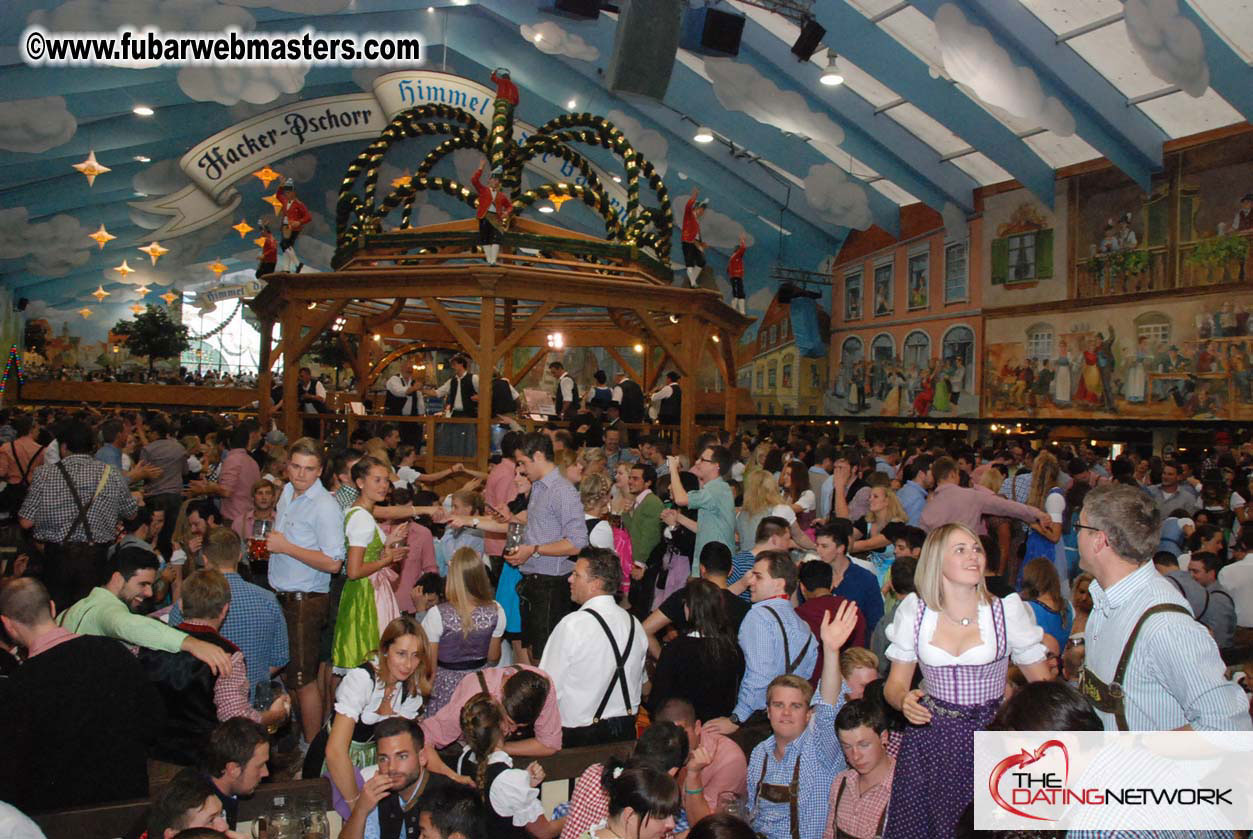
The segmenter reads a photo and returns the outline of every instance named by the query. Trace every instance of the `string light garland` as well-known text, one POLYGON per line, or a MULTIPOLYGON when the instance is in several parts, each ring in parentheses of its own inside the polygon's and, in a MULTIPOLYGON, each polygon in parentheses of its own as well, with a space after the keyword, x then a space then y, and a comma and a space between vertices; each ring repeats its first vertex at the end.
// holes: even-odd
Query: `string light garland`
POLYGON ((237 302, 236 307, 228 318, 216 327, 200 336, 189 335, 189 338, 194 341, 205 341, 220 334, 241 312, 243 304, 242 299, 237 302))
POLYGON ((7 387, 10 370, 15 370, 17 374, 17 378, 19 385, 24 384, 24 377, 18 345, 14 344, 11 347, 4 371, 3 378, 0 378, 0 396, 4 393, 7 387))

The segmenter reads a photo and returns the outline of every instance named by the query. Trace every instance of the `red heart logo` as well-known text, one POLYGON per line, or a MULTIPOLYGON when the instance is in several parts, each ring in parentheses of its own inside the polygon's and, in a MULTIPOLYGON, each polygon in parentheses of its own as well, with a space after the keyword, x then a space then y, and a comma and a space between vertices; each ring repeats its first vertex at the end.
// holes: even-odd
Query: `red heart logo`
POLYGON ((1008 756, 995 766, 989 778, 989 791, 994 801, 1006 811, 1025 818, 1046 821, 1054 821, 1049 818, 1030 814, 1018 809, 1003 798, 999 791, 999 783, 1003 775, 1011 769, 1027 766, 1041 759, 1048 749, 1057 748, 1061 750, 1064 760, 1065 770, 1063 786, 1068 786, 1069 761, 1068 749, 1062 741, 1053 739, 1044 742, 1032 753, 1023 748, 1019 754, 1008 756))

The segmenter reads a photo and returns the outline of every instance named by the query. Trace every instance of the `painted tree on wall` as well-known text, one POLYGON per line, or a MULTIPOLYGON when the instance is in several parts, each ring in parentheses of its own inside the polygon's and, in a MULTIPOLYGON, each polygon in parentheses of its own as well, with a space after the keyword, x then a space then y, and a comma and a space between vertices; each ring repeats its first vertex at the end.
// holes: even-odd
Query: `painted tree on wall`
POLYGON ((187 326, 174 322, 165 308, 148 306, 146 311, 136 316, 134 320, 121 320, 111 329, 115 335, 123 336, 130 354, 147 357, 150 374, 154 370, 155 362, 160 359, 176 358, 191 346, 187 326))

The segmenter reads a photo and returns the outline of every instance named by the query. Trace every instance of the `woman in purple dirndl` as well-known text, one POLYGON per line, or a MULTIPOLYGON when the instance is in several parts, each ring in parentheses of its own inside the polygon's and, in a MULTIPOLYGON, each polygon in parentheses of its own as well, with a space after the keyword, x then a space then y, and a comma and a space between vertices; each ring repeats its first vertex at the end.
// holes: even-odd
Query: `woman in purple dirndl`
POLYGON ((991 595, 984 584, 985 558, 979 538, 961 524, 949 524, 932 531, 923 547, 915 576, 917 592, 903 600, 887 633, 891 643, 885 654, 892 662, 884 697, 910 721, 899 753, 893 788, 901 793, 891 797, 884 833, 885 839, 943 839, 954 835, 956 822, 973 798, 973 733, 988 726, 1002 701, 1010 656, 1030 681, 1049 679, 1041 630, 1017 594, 999 600, 991 595), (910 689, 915 667, 921 665, 926 690, 910 689))

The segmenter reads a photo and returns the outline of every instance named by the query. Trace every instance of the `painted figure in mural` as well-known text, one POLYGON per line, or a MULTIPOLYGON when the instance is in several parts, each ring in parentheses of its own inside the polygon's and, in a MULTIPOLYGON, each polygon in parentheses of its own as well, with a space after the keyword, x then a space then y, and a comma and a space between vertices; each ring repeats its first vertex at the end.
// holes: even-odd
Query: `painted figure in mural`
POLYGON ((685 205, 681 233, 681 243, 688 280, 691 287, 696 289, 701 271, 705 265, 704 250, 705 246, 701 238, 700 220, 708 205, 708 200, 699 200, 699 189, 694 187, 685 205))
POLYGON ((861 298, 860 291, 855 288, 849 288, 846 292, 846 309, 848 319, 859 319, 861 316, 861 298))
POLYGON ((1110 325, 1108 338, 1097 333, 1098 349, 1097 347, 1099 373, 1101 378, 1102 390, 1106 409, 1112 412, 1116 409, 1113 376, 1116 364, 1113 348, 1115 337, 1113 327, 1110 325))
MULTIPOLYGON (((1105 226, 1099 247, 1098 253, 1102 255, 1112 254, 1118 250, 1118 240, 1116 228, 1113 219, 1109 219, 1105 226)), ((1103 295, 1111 290, 1113 282, 1113 269, 1109 260, 1105 260, 1100 263, 1098 278, 1098 292, 1103 295)))
POLYGON ((846 390, 847 410, 852 413, 859 413, 862 409, 862 395, 863 389, 861 361, 857 361, 852 364, 848 371, 848 379, 846 383, 846 390))
POLYGON ((1247 193, 1241 198, 1240 205, 1234 217, 1232 225, 1233 229, 1238 231, 1245 230, 1253 230, 1253 193, 1247 193))
POLYGON ((1126 364, 1126 378, 1124 384, 1124 398, 1131 403, 1142 403, 1146 401, 1147 395, 1148 369, 1152 359, 1152 354, 1149 348, 1147 336, 1141 336, 1138 340, 1134 353, 1128 356, 1126 364))
POLYGON ((1075 400, 1089 406, 1101 405, 1103 401, 1103 389, 1102 378, 1098 363, 1098 355, 1101 342, 1098 335, 1088 339, 1087 344, 1082 354, 1082 370, 1080 380, 1074 396, 1075 400))
POLYGON ((1033 401, 1033 407, 1046 405, 1051 394, 1056 372, 1052 368, 1050 359, 1040 359, 1035 381, 1032 387, 1033 401))
POLYGON ((959 408, 960 398, 965 385, 966 368, 963 359, 957 356, 950 356, 948 362, 945 373, 949 386, 951 403, 954 409, 959 408))
POLYGON ((1194 369, 1197 374, 1222 372, 1222 360, 1218 343, 1213 341, 1198 343, 1194 369))
POLYGON ((1061 339, 1058 344, 1058 356, 1055 362, 1052 398, 1055 405, 1066 406, 1070 404, 1072 389, 1071 361, 1068 350, 1068 345, 1066 339, 1061 339))
POLYGON ((1247 344, 1230 344, 1227 350, 1227 370, 1232 379, 1235 386, 1235 397, 1238 401, 1245 402, 1249 401, 1250 395, 1250 363, 1247 351, 1247 344))
POLYGON ((1117 242, 1117 250, 1122 251, 1134 250, 1138 245, 1138 240, 1134 231, 1131 227, 1131 223, 1132 217, 1130 212, 1125 212, 1119 217, 1116 230, 1117 242))
POLYGON ((880 415, 885 416, 900 416, 904 390, 906 384, 906 380, 898 365, 894 365, 888 377, 889 383, 889 390, 881 406, 880 415))
POLYGON ((934 382, 935 394, 933 402, 933 409, 937 411, 946 412, 951 409, 951 392, 947 375, 940 369, 936 359, 932 359, 929 374, 934 382))
POLYGON ((1231 301, 1226 301, 1222 305, 1220 310, 1217 315, 1219 332, 1217 334, 1223 337, 1235 337, 1239 334, 1237 328, 1237 319, 1234 306, 1231 301))
POLYGON ((744 274, 743 260, 746 249, 746 237, 742 233, 739 239, 737 249, 733 252, 729 260, 727 270, 732 292, 732 307, 742 315, 746 315, 746 301, 743 278, 744 274))
POLYGON ((876 281, 874 293, 875 293, 874 312, 875 316, 887 315, 891 313, 891 306, 888 297, 888 285, 876 281))
POLYGON ((935 396, 935 385, 934 366, 930 366, 921 374, 920 389, 913 403, 913 411, 916 416, 925 417, 930 414, 935 396))

